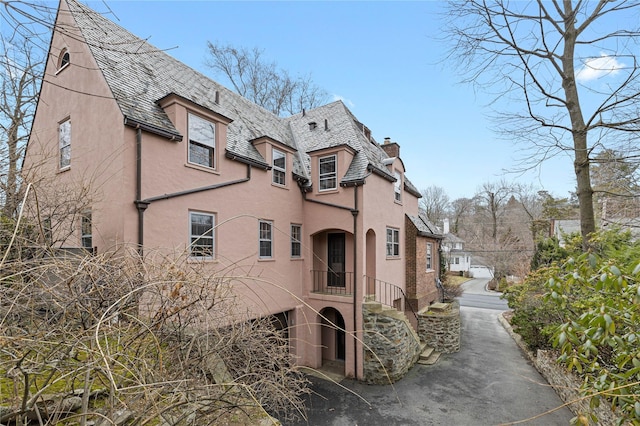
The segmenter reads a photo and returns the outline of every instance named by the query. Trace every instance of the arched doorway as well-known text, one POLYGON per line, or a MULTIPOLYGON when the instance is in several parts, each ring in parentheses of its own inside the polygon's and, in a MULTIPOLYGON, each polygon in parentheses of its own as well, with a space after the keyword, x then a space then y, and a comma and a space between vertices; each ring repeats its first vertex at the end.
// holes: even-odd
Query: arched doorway
POLYGON ((320 312, 320 323, 322 324, 321 337, 322 362, 323 368, 329 366, 334 366, 339 370, 342 375, 344 371, 344 362, 346 358, 345 322, 343 317, 337 309, 331 307, 327 307, 320 312))

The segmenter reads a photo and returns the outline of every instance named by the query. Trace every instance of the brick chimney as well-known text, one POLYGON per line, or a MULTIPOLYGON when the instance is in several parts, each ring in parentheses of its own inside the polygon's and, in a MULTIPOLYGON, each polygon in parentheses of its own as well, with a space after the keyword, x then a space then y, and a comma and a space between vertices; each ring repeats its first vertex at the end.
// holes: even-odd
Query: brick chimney
POLYGON ((391 142, 391 138, 390 137, 386 137, 385 136, 383 145, 381 145, 382 148, 386 153, 389 157, 400 157, 400 146, 396 143, 395 142, 391 142))

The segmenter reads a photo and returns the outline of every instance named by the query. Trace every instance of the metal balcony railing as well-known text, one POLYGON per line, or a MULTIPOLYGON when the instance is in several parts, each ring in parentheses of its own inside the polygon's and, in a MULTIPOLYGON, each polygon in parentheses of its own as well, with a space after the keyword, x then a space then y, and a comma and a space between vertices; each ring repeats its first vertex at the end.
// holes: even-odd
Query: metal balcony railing
POLYGON ((312 270, 313 286, 312 293, 317 293, 347 296, 351 296, 353 292, 354 281, 352 272, 340 272, 330 271, 312 270))
POLYGON ((401 312, 405 312, 405 310, 411 311, 417 319, 417 314, 410 302, 408 303, 406 295, 402 288, 390 283, 367 276, 365 276, 365 297, 380 303, 383 305, 391 307, 401 312))

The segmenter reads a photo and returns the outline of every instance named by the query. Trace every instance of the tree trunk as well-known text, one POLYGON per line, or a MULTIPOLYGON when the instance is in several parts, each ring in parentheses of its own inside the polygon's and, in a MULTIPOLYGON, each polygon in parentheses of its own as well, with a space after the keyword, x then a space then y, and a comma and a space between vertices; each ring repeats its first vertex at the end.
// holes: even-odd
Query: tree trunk
POLYGON ((572 125, 572 134, 574 146, 574 167, 577 185, 577 195, 579 203, 579 209, 583 250, 587 250, 589 246, 589 234, 595 231, 595 222, 593 204, 593 192, 590 180, 590 163, 587 145, 587 131, 582 112, 576 84, 574 64, 575 46, 578 34, 575 25, 575 11, 571 0, 564 0, 565 21, 564 48, 562 59, 562 84, 566 99, 566 105, 572 125))

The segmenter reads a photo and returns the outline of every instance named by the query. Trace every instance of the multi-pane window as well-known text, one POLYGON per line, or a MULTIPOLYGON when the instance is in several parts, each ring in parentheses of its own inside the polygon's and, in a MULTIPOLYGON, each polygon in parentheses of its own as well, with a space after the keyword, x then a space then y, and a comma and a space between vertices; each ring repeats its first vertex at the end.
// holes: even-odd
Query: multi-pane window
POLYGON ((214 237, 215 215, 206 213, 191 212, 189 213, 190 221, 190 256, 198 258, 213 258, 215 252, 214 237))
POLYGON ((81 245, 83 248, 91 250, 93 248, 92 233, 92 216, 91 211, 87 211, 81 214, 81 245))
POLYGON ((215 124, 200 117, 192 114, 188 114, 188 137, 189 141, 188 154, 188 161, 191 163, 201 165, 206 167, 215 168, 215 124))
POLYGON ((70 166, 71 154, 71 123, 69 119, 59 124, 59 163, 60 169, 66 168, 70 166))
POLYGON ((328 156, 319 158, 319 188, 321 191, 324 190, 337 189, 337 162, 336 155, 332 155, 328 156))
POLYGON ((427 243, 426 246, 426 268, 427 270, 431 270, 433 269, 432 260, 432 243, 427 243))
POLYGON ((301 257, 301 225, 295 224, 291 224, 291 257, 296 258, 301 257))
POLYGON ((386 255, 389 257, 396 257, 400 255, 399 240, 399 230, 392 228, 387 228, 386 233, 386 255))
POLYGON ((273 256, 272 222, 268 221, 259 221, 259 258, 272 258, 273 256))
POLYGON ((285 185, 286 171, 286 155, 285 153, 275 149, 273 149, 273 157, 272 172, 273 176, 272 178, 272 182, 279 185, 285 185))
POLYGON ((402 179, 401 174, 395 171, 394 175, 396 179, 394 183, 394 197, 395 201, 399 202, 401 201, 401 197, 402 179))

